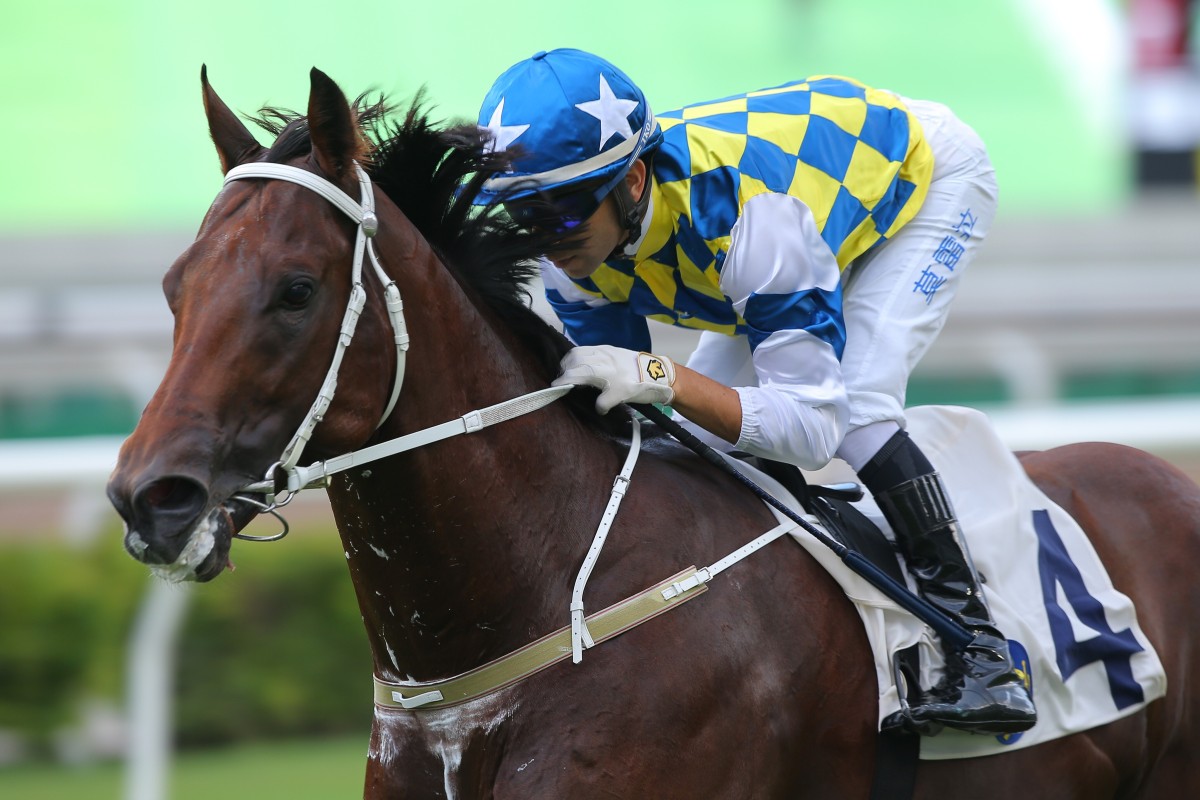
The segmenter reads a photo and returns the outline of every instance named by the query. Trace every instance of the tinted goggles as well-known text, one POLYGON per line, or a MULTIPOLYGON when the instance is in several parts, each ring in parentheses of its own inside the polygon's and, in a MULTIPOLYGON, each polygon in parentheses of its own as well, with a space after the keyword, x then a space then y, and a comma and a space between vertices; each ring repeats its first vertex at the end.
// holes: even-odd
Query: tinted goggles
POLYGON ((540 228, 556 233, 568 233, 578 228, 597 211, 603 201, 625 174, 621 173, 596 187, 572 187, 562 192, 537 192, 532 195, 506 202, 505 207, 510 216, 521 225, 540 228))

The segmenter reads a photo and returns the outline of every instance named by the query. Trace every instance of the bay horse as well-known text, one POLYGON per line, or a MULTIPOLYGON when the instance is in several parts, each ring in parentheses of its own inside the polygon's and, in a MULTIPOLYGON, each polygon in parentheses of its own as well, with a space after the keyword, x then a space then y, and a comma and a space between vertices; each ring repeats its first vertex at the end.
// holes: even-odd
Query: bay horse
MULTIPOLYGON (((209 128, 224 172, 249 169, 225 183, 188 248, 165 274, 164 291, 175 318, 173 354, 166 375, 121 452, 107 492, 126 524, 125 546, 134 557, 176 578, 210 581, 226 567, 233 537, 262 509, 245 488, 269 483, 278 503, 302 472, 282 451, 326 459, 409 435, 549 386, 568 343, 528 308, 523 286, 534 258, 555 245, 511 224, 497 208, 471 211, 472 190, 504 164, 475 126, 438 127, 416 101, 401 122, 389 122, 383 102, 350 101, 333 81, 314 68, 306 116, 269 109, 259 122, 278 137, 264 148, 200 75, 209 128), (364 205, 348 211, 297 180, 298 173, 322 178, 364 205), (352 293, 353 264, 377 251, 381 278, 369 271, 352 293), (344 309, 361 290, 367 297, 355 330, 344 309), (398 288, 403 310, 386 308, 383 280, 398 288), (286 180, 254 175, 266 165, 290 167, 286 180), (321 378, 340 360, 335 388, 321 378)), ((838 585, 799 546, 777 540, 712 580, 707 593, 589 650, 581 664, 559 663, 458 704, 408 708, 377 701, 369 746, 365 798, 867 798, 878 740, 875 674, 861 623, 838 585)), ((361 465, 352 463, 325 481, 369 640, 377 687, 439 681, 469 672, 565 626, 576 576, 630 447, 631 419, 617 412, 600 418, 579 390, 530 414, 361 465)), ((1149 454, 1115 445, 1080 444, 1022 456, 1027 471, 1089 534, 1119 590, 1132 597, 1169 677, 1167 696, 1109 725, 997 757, 919 763, 915 798, 1171 798, 1200 796, 1199 640, 1200 489, 1178 470, 1149 454)), ((586 591, 589 608, 607 608, 654 586, 688 565, 710 564, 776 524, 763 502, 669 438, 649 435, 586 591)))

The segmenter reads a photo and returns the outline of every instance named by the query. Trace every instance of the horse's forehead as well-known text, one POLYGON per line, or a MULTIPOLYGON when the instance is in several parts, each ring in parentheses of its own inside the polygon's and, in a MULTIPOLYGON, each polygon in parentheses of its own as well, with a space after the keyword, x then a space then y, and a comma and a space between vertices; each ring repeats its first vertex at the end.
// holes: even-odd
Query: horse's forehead
POLYGON ((257 265, 262 268, 286 262, 319 264, 332 250, 348 248, 350 222, 332 204, 308 189, 281 181, 252 181, 235 181, 224 188, 210 207, 196 239, 180 259, 184 269, 200 271, 257 265))
MULTIPOLYGON (((311 188, 289 180, 252 177, 232 180, 225 184, 213 203, 213 210, 220 208, 224 214, 232 217, 244 213, 255 219, 306 216, 337 219, 343 216, 333 203, 311 188)), ((286 164, 300 171, 307 172, 301 164, 286 164)), ((318 178, 323 177, 317 173, 311 172, 318 178)))

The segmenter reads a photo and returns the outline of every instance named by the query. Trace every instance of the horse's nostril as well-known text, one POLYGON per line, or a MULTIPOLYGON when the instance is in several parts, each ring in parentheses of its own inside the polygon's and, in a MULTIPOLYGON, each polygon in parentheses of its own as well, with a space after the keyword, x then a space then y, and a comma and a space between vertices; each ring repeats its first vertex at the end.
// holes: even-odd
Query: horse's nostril
POLYGON ((184 514, 190 516, 196 516, 202 511, 207 500, 207 491, 197 482, 188 478, 170 477, 153 481, 141 487, 136 493, 134 499, 134 507, 140 514, 184 514))
POLYGON ((155 507, 169 505, 173 495, 178 502, 186 493, 186 488, 181 485, 179 481, 172 480, 157 481, 144 489, 141 495, 141 500, 143 504, 155 507))

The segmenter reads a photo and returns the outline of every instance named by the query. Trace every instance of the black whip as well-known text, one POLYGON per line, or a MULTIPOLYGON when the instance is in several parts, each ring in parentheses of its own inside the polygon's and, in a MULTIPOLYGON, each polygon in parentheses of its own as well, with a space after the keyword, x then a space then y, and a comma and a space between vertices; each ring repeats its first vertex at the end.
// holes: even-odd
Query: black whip
POLYGON ((808 533, 835 552, 850 569, 933 629, 945 643, 960 651, 975 638, 974 634, 944 612, 889 576, 859 552, 850 549, 810 523, 761 487, 728 462, 718 452, 653 405, 629 403, 630 407, 654 423, 710 463, 734 477, 764 501, 796 523, 808 533))

